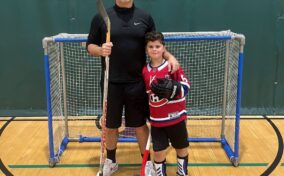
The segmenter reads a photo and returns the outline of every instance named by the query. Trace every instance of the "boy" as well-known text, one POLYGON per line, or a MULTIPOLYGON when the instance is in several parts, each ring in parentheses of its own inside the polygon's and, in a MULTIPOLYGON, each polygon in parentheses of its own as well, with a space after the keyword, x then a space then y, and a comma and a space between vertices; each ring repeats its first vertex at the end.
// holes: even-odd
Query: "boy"
POLYGON ((149 97, 151 131, 154 154, 154 163, 157 176, 166 176, 166 151, 170 143, 175 148, 177 155, 177 176, 187 176, 188 152, 188 138, 186 126, 186 120, 187 116, 186 107, 185 96, 188 92, 189 87, 189 82, 181 68, 179 70, 172 74, 168 72, 168 62, 163 57, 163 53, 165 50, 165 44, 163 34, 160 32, 150 32, 145 35, 146 51, 150 58, 150 62, 143 67, 143 75, 146 86, 146 91, 149 97))

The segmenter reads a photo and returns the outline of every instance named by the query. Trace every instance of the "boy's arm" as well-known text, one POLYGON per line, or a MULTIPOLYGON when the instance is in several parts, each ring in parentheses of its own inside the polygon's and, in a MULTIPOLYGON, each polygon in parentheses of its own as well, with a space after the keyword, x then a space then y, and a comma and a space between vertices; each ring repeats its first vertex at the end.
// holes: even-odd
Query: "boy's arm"
POLYGON ((181 68, 175 73, 177 74, 175 74, 177 78, 176 79, 181 85, 181 92, 179 96, 181 98, 185 97, 187 95, 190 88, 190 83, 188 79, 184 73, 183 69, 181 68))

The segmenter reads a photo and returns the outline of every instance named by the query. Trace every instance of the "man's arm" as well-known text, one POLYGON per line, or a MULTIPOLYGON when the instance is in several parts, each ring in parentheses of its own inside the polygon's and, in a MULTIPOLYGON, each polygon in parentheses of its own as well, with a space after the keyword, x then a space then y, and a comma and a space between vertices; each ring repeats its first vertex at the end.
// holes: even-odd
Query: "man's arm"
POLYGON ((177 60, 171 53, 166 50, 165 51, 163 54, 163 56, 169 63, 168 69, 170 73, 171 71, 171 75, 172 74, 178 70, 180 66, 179 62, 177 60))
POLYGON ((104 43, 101 47, 95 44, 89 44, 87 48, 88 51, 90 55, 95 56, 101 56, 105 57, 110 55, 111 53, 111 49, 113 45, 110 41, 109 43, 104 43))

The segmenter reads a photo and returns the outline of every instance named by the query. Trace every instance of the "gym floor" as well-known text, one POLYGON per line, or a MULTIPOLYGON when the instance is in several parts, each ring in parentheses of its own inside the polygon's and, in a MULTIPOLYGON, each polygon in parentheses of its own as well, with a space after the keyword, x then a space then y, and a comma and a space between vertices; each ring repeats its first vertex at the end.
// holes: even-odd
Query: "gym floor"
MULTIPOLYGON (((60 176, 95 176, 98 170, 100 147, 99 143, 70 143, 61 158, 60 163, 53 168, 49 168, 48 162, 49 156, 47 119, 44 117, 0 117, 0 176, 60 176)), ((241 116, 240 141, 240 150, 239 167, 232 166, 224 151, 221 147, 219 143, 190 143, 189 154, 189 164, 188 168, 190 176, 269 176, 284 176, 284 170, 283 148, 284 124, 284 117, 266 116, 255 116, 251 117, 245 116, 241 116)), ((139 155, 137 144, 119 144, 117 154, 117 159, 119 163, 119 171, 113 176, 128 176, 139 175, 141 159, 139 155)), ((169 149, 167 157, 167 172, 169 176, 174 176, 176 169, 175 153, 173 149, 169 149)))

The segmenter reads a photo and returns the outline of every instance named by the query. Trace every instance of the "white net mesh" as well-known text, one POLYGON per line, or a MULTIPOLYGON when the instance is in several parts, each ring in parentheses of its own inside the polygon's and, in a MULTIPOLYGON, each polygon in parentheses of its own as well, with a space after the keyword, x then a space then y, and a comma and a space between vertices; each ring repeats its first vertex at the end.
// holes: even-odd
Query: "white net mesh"
MULTIPOLYGON (((197 32, 175 33, 164 33, 166 40, 166 47, 179 61, 191 83, 191 88, 187 97, 188 123, 188 130, 190 138, 216 138, 225 137, 231 148, 234 148, 237 92, 238 64, 240 49, 240 41, 235 39, 239 35, 228 31, 220 32, 197 32)), ((96 137, 100 137, 100 131, 97 127, 95 119, 102 114, 102 99, 100 86, 101 74, 101 59, 97 57, 91 57, 86 51, 85 45, 86 35, 78 34, 62 34, 46 39, 45 49, 49 58, 51 107, 53 125, 54 149, 56 153, 64 137, 73 138, 78 138, 81 136, 96 137), (58 38, 66 40, 60 42, 58 38), (79 43, 78 39, 82 39, 79 43)), ((122 137, 135 135, 133 130, 126 129, 122 126, 120 133, 122 137)))
POLYGON ((188 122, 188 132, 190 138, 221 138, 223 127, 225 137, 231 148, 234 148, 235 136, 235 128, 237 92, 238 64, 240 49, 240 44, 238 40, 233 40, 214 39, 215 36, 233 36, 237 35, 228 31, 218 32, 188 33, 168 33, 164 35, 170 40, 166 43, 167 48, 179 61, 191 83, 191 87, 187 98, 188 122), (222 126, 222 121, 224 118, 224 123, 222 126), (176 41, 172 39, 176 37, 176 41))

